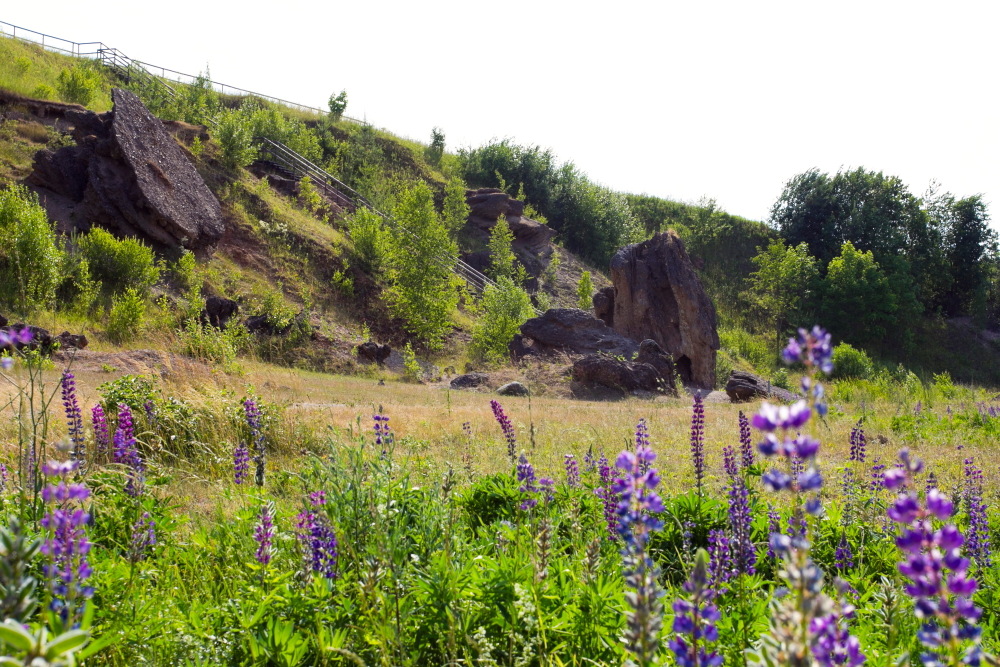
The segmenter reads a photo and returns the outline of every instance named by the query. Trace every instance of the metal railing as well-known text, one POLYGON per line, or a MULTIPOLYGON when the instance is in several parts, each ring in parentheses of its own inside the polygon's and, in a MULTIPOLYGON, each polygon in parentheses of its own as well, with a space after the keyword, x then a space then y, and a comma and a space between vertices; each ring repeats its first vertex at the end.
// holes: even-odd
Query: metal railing
MULTIPOLYGON (((109 47, 101 42, 77 43, 41 33, 0 21, 0 33, 40 45, 44 48, 58 51, 80 57, 95 57, 125 82, 138 81, 143 84, 162 87, 167 96, 176 97, 177 91, 166 82, 168 73, 176 77, 177 83, 190 85, 205 81, 221 94, 251 96, 293 108, 325 115, 326 111, 276 98, 149 64, 130 58, 117 49, 109 47), (86 51, 82 47, 94 47, 86 51)), ((366 207, 376 214, 393 229, 419 242, 419 237, 388 215, 380 211, 366 198, 321 168, 280 142, 262 137, 254 138, 263 157, 285 169, 296 179, 308 175, 315 185, 328 196, 342 206, 366 207)), ((432 253, 434 263, 452 272, 465 281, 473 291, 481 293, 489 286, 498 286, 490 278, 467 263, 442 251, 432 253)), ((365 121, 342 116, 346 121, 368 125, 365 121)), ((217 120, 210 118, 209 122, 215 126, 217 120)))

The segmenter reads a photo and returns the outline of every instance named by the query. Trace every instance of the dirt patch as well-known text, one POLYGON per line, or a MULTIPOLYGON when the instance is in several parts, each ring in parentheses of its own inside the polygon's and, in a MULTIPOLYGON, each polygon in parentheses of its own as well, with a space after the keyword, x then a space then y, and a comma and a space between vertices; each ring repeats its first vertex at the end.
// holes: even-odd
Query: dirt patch
POLYGON ((86 350, 74 351, 58 351, 52 357, 57 366, 69 366, 75 372, 111 372, 129 374, 156 375, 160 377, 208 378, 212 373, 212 369, 204 363, 172 353, 155 350, 133 350, 117 352, 101 352, 86 350))

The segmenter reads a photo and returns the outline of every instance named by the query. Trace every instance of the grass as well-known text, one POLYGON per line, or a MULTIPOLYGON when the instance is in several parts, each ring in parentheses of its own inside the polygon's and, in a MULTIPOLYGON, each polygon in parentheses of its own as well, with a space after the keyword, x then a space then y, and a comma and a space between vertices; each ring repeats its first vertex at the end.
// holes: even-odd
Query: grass
MULTIPOLYGON (((3 35, 0 39, 0 87, 28 97, 60 101, 57 93, 58 87, 58 77, 63 70, 73 68, 81 63, 81 59, 47 50, 38 45, 33 44, 3 35)), ((103 85, 90 106, 92 110, 100 112, 111 108, 110 91, 110 79, 105 75, 103 85)))

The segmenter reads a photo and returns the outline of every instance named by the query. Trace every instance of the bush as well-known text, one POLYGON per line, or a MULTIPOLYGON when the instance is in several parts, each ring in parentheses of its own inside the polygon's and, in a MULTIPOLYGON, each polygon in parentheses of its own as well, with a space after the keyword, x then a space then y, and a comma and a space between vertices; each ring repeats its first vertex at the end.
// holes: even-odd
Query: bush
POLYGON ((78 66, 69 69, 63 69, 59 74, 57 86, 60 97, 66 102, 88 106, 100 91, 101 83, 100 76, 94 71, 84 67, 78 66))
POLYGON ((508 358, 508 345, 522 324, 534 314, 529 295, 508 277, 500 277, 495 288, 491 285, 486 287, 479 309, 481 316, 472 331, 471 350, 476 356, 485 361, 498 364, 508 358))
POLYGON ((866 352, 855 348, 847 343, 840 343, 833 349, 833 362, 834 366, 833 377, 838 378, 846 378, 869 379, 874 375, 874 366, 873 362, 866 352))
POLYGON ((24 315, 51 304, 60 281, 64 255, 57 245, 55 231, 48 221, 46 213, 39 203, 36 195, 20 185, 15 185, 0 192, 0 306, 24 315))
POLYGON ((590 310, 592 307, 593 291, 593 286, 591 278, 591 273, 585 270, 582 274, 577 286, 577 296, 578 300, 577 307, 582 310, 590 310))
POLYGON ((136 412, 141 412, 147 402, 155 400, 156 394, 154 383, 150 377, 143 375, 126 375, 100 385, 97 390, 103 398, 102 402, 107 415, 116 415, 118 405, 126 405, 136 412))
POLYGON ((331 94, 328 103, 331 118, 339 121, 345 112, 347 107, 348 101, 346 90, 341 90, 339 94, 331 94))
POLYGON ((146 306, 143 298, 135 288, 128 288, 124 293, 113 300, 108 323, 107 332, 108 336, 113 342, 120 343, 130 342, 136 338, 143 328, 146 306))
POLYGON ((455 233, 463 228, 470 213, 470 208, 467 203, 465 193, 466 189, 464 184, 459 178, 452 178, 446 185, 443 212, 445 226, 450 232, 455 233))
POLYGON ((218 364, 227 372, 239 371, 239 367, 236 363, 237 355, 248 348, 251 340, 249 332, 243 324, 230 325, 223 330, 207 325, 202 325, 197 318, 192 317, 187 320, 180 334, 180 353, 193 358, 218 364))
POLYGON ((413 382, 420 382, 422 375, 422 370, 410 343, 408 342, 401 352, 404 368, 403 376, 405 380, 413 382))
POLYGON ((381 217, 370 209, 361 207, 348 217, 346 221, 348 232, 353 242, 355 254, 363 268, 370 273, 377 274, 383 269, 390 251, 391 239, 390 234, 381 217))
POLYGON ((214 134, 216 140, 219 144, 222 152, 222 164, 229 169, 235 169, 248 166, 257 158, 258 152, 257 148, 253 143, 254 136, 246 114, 241 109, 224 111, 219 117, 214 134))
POLYGON ((136 238, 132 237, 118 239, 102 228, 95 227, 87 234, 78 239, 79 252, 88 260, 91 273, 94 279, 103 283, 106 294, 110 295, 119 294, 132 288, 143 299, 148 298, 149 290, 160 278, 160 269, 156 263, 152 249, 136 238))
POLYGON ((493 279, 498 281, 502 278, 509 278, 517 284, 522 284, 526 278, 526 272, 523 267, 517 263, 515 254, 512 249, 512 244, 514 237, 505 216, 501 215, 491 230, 489 243, 490 261, 489 276, 493 279))
POLYGON ((433 127, 431 135, 431 141, 429 145, 425 150, 425 158, 427 162, 435 166, 440 166, 445 149, 445 134, 439 127, 433 127))
POLYGON ((184 250, 182 254, 174 264, 172 270, 179 287, 184 290, 188 290, 195 286, 196 276, 196 260, 194 254, 190 251, 184 250))

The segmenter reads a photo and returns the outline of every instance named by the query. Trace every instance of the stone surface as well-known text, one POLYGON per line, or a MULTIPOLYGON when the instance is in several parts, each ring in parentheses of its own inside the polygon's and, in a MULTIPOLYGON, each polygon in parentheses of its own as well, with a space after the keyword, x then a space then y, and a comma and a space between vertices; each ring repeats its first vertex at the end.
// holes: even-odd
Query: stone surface
POLYGON ((623 398, 636 392, 663 393, 663 379, 654 367, 647 363, 625 361, 618 358, 602 354, 589 354, 577 360, 573 363, 571 389, 578 398, 606 399, 623 398))
POLYGON ((520 332, 509 345, 513 357, 519 358, 529 354, 542 354, 563 352, 577 354, 590 354, 600 352, 631 358, 639 349, 638 343, 617 333, 603 322, 585 311, 577 309, 563 309, 555 308, 547 311, 541 316, 530 319, 520 327, 520 332))
POLYGON ((758 397, 775 399, 790 402, 798 398, 795 394, 788 390, 773 386, 769 381, 755 374, 743 371, 732 370, 724 390, 732 402, 748 401, 758 397))
POLYGON ((224 230, 221 206, 175 140, 132 92, 112 89, 113 111, 100 115, 87 111, 65 110, 63 119, 73 124, 73 135, 78 145, 53 152, 44 150, 35 155, 35 168, 28 180, 31 184, 83 204, 80 217, 86 224, 98 224, 126 235, 141 236, 168 247, 211 248, 222 237, 224 230))
POLYGON ((22 349, 27 348, 32 350, 41 348, 42 350, 47 352, 51 347, 53 340, 48 330, 35 326, 22 323, 17 323, 7 326, 0 326, 0 332, 4 333, 9 335, 14 332, 22 332, 26 328, 32 333, 30 343, 24 344, 19 342, 15 342, 5 346, 0 347, 0 350, 22 349))
POLYGON ((714 306, 703 288, 681 240, 674 230, 653 235, 648 241, 623 247, 612 258, 610 268, 615 291, 613 315, 614 330, 623 336, 637 340, 652 339, 673 356, 679 377, 684 384, 703 389, 711 389, 715 380, 716 352, 720 347, 714 306))
POLYGON ((473 388, 485 385, 489 382, 489 374, 478 372, 473 372, 457 376, 451 380, 450 385, 451 389, 464 389, 473 388))
POLYGON ((390 357, 392 350, 389 345, 380 345, 372 341, 368 341, 358 345, 356 348, 359 360, 375 363, 382 364, 390 357))
POLYGON ((244 320, 244 324, 249 332, 254 334, 271 335, 284 335, 290 330, 292 325, 290 324, 282 328, 276 327, 268 321, 268 315, 253 315, 244 320))
POLYGON ((85 335, 81 334, 76 335, 72 334, 68 331, 64 331, 55 338, 60 344, 60 349, 84 349, 88 346, 89 342, 85 335))
POLYGON ((236 301, 216 296, 211 296, 206 299, 206 303, 201 315, 201 321, 204 323, 220 329, 225 328, 231 318, 239 312, 239 305, 236 301))
POLYGON ((654 340, 648 339, 641 342, 639 346, 639 352, 634 361, 638 363, 651 365, 657 371, 662 381, 660 385, 664 393, 676 396, 677 392, 675 380, 675 368, 671 358, 654 340))
POLYGON ((614 328, 614 306, 615 294, 613 285, 599 290, 593 295, 592 300, 595 316, 605 322, 607 326, 614 328))
POLYGON ((503 385, 497 389, 497 394, 504 396, 528 396, 530 392, 525 385, 517 381, 513 381, 503 385))

